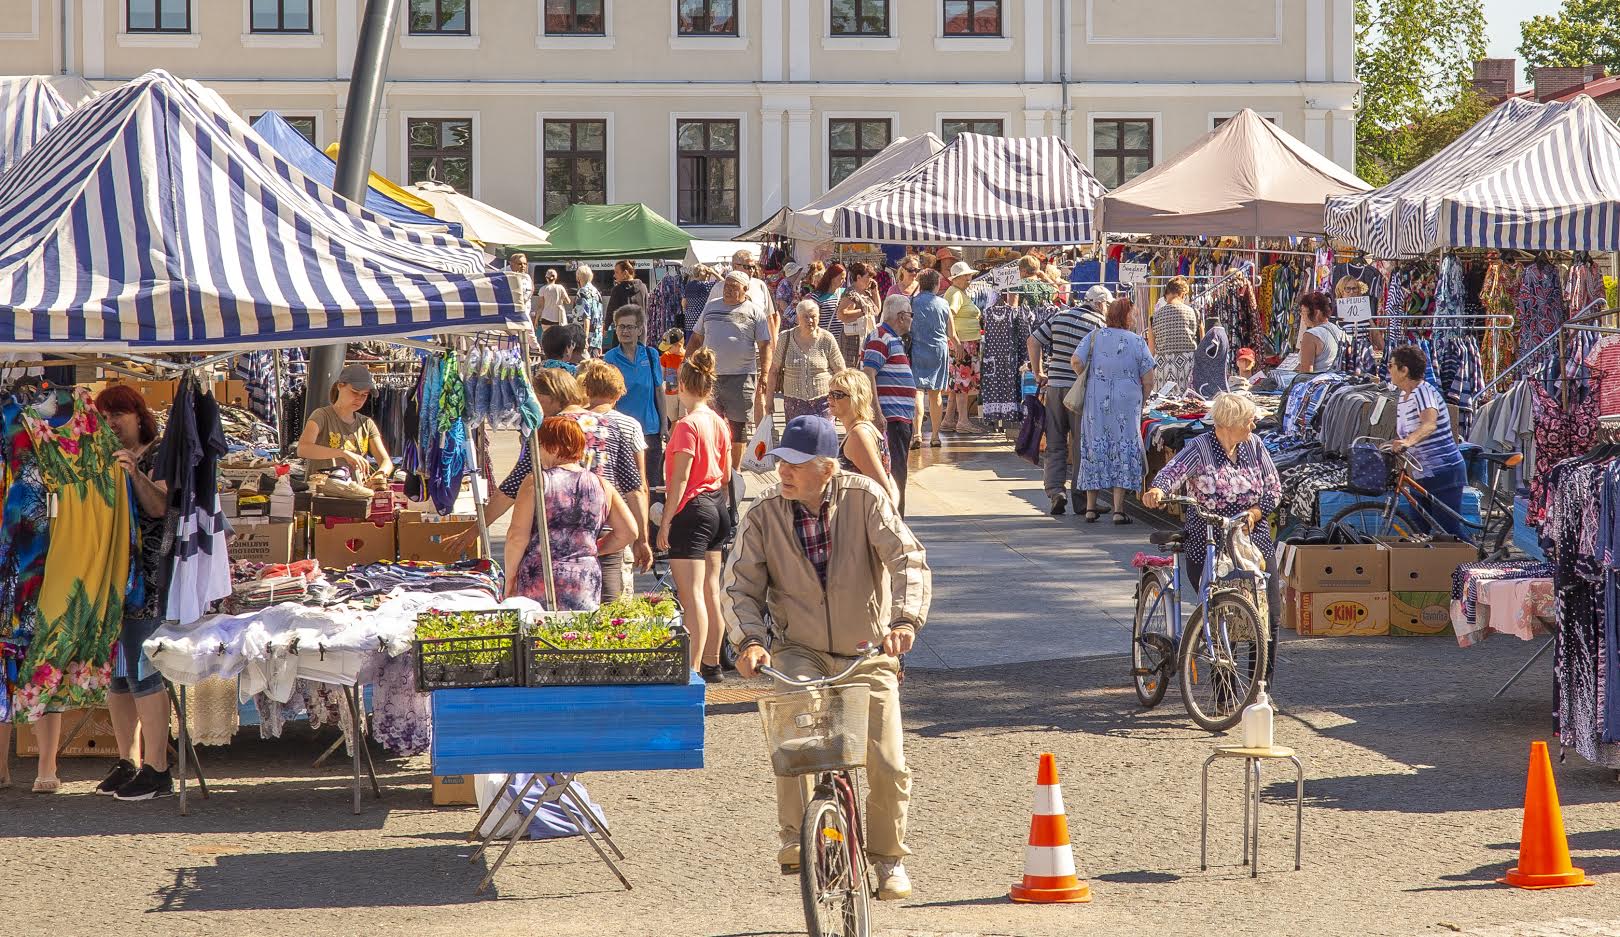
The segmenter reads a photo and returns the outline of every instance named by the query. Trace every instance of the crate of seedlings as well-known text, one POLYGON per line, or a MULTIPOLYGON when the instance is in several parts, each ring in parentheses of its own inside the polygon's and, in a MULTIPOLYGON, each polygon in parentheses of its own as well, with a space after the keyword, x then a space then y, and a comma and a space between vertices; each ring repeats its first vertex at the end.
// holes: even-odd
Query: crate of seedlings
POLYGON ((553 686, 665 684, 685 684, 690 676, 689 637, 682 625, 673 599, 663 594, 620 598, 593 612, 547 618, 531 629, 525 639, 526 684, 531 687, 553 686))
POLYGON ((430 611, 419 614, 416 621, 417 683, 419 690, 483 687, 522 686, 521 619, 516 609, 449 612, 430 611))

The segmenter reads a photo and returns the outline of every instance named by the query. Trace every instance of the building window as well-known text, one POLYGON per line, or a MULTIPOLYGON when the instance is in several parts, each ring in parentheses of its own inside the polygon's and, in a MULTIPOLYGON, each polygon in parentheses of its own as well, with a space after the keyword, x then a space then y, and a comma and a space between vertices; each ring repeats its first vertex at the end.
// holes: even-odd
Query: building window
POLYGON ((572 204, 606 204, 607 153, 606 148, 607 124, 605 120, 559 120, 545 119, 544 124, 544 217, 553 218, 572 204))
POLYGON ((465 194, 470 194, 472 187, 473 148, 472 135, 472 121, 467 118, 411 118, 408 123, 408 184, 431 180, 446 184, 465 194))
POLYGON ((409 13, 409 33, 413 35, 450 35, 471 36, 469 0, 410 0, 409 13))
POLYGON ((677 31, 680 36, 738 36, 737 0, 678 0, 677 31))
MULTIPOLYGON (((1218 129, 1232 118, 1231 116, 1222 116, 1213 118, 1212 125, 1212 129, 1218 129)), ((1275 126, 1276 122, 1275 117, 1267 116, 1262 118, 1275 126)))
POLYGON ((942 138, 947 145, 962 133, 972 133, 999 137, 1004 135, 1004 122, 1000 119, 946 119, 941 122, 942 138))
POLYGON ((145 33, 156 32, 189 33, 191 29, 190 0, 127 0, 126 21, 127 31, 132 33, 141 32, 145 33))
POLYGON ((723 226, 739 224, 739 149, 740 123, 735 120, 691 119, 678 121, 676 130, 678 157, 677 176, 677 224, 702 226, 723 226))
POLYGON ((312 11, 312 0, 252 0, 250 33, 309 33, 313 32, 312 11))
POLYGON ((1093 155, 1092 170, 1096 178, 1106 187, 1113 190, 1153 166, 1153 121, 1149 119, 1095 119, 1093 125, 1093 155))
POLYGON ((544 31, 546 35, 605 36, 604 0, 546 0, 544 31))
POLYGON ((886 118, 867 119, 840 118, 830 120, 828 126, 829 186, 837 185, 873 156, 889 145, 891 136, 890 120, 886 118))
POLYGON ((886 37, 890 35, 889 27, 890 5, 889 0, 831 0, 830 13, 830 35, 838 37, 886 37))
POLYGON ((1002 0, 943 0, 943 32, 945 36, 998 37, 1002 36, 1002 0))
POLYGON ((313 145, 318 145, 316 140, 317 130, 317 119, 313 116, 285 116, 281 118, 291 127, 313 145))

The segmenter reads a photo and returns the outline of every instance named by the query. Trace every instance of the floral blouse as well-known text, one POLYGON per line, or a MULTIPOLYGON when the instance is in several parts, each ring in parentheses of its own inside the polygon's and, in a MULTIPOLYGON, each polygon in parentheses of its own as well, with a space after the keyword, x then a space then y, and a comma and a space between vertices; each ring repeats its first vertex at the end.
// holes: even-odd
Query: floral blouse
MULTIPOLYGON (((1278 474, 1263 444, 1253 436, 1238 445, 1235 460, 1230 459, 1212 431, 1193 440, 1155 476, 1152 486, 1171 494, 1185 485, 1188 494, 1207 511, 1227 517, 1257 507, 1267 516, 1279 505, 1282 493, 1278 474)), ((1273 551, 1268 525, 1262 524, 1255 529, 1253 542, 1269 560, 1273 551)), ((1185 525, 1190 541, 1195 533, 1201 545, 1206 525, 1201 518, 1189 512, 1185 525)))

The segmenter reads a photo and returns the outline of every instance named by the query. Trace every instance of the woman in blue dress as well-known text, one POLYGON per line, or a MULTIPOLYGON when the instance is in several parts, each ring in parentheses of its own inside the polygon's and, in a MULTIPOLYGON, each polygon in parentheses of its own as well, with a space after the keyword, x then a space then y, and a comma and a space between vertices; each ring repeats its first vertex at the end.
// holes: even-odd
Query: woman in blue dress
MULTIPOLYGON (((923 270, 918 277, 918 293, 911 299, 912 311, 910 364, 919 390, 926 399, 931 434, 930 447, 942 446, 940 432, 944 392, 949 390, 951 385, 949 371, 950 357, 949 350, 956 340, 952 315, 949 305, 939 294, 941 276, 936 270, 923 270)), ((921 413, 920 409, 916 437, 921 438, 921 413)))
POLYGON ((1076 487, 1086 491, 1086 521, 1097 520, 1097 493, 1103 488, 1113 488, 1113 523, 1126 525, 1131 521, 1123 512, 1125 490, 1140 491, 1144 474, 1144 457, 1141 434, 1142 405, 1154 386, 1156 362, 1143 338, 1134 331, 1135 306, 1129 298, 1118 298, 1108 306, 1104 328, 1092 332, 1081 341, 1071 358, 1077 372, 1085 368, 1087 386, 1081 425, 1079 464, 1076 487))

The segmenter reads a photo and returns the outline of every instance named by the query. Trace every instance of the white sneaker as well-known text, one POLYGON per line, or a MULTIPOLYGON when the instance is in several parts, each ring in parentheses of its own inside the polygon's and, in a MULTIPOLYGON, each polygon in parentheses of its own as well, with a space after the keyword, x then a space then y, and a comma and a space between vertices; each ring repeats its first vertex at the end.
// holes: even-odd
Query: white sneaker
POLYGON ((878 879, 877 899, 882 901, 901 900, 911 897, 912 892, 912 884, 901 860, 879 859, 873 863, 878 879))

